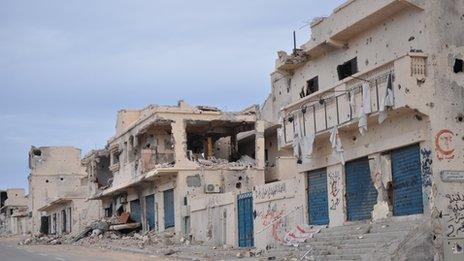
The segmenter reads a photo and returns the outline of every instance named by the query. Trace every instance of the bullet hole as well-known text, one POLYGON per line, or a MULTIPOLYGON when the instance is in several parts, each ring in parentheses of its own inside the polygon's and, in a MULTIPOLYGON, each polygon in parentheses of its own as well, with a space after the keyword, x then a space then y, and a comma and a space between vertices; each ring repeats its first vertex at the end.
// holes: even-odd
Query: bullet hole
POLYGON ((417 114, 414 116, 416 119, 416 120, 421 121, 423 120, 422 116, 421 116, 417 114))
POLYGON ((63 179, 65 178, 60 178, 61 181, 65 180, 63 179))
POLYGON ((49 183, 49 180, 44 181, 47 183, 49 183))
POLYGON ((235 187, 238 189, 240 189, 242 185, 241 182, 237 182, 235 187))
POLYGON ((302 160, 300 159, 298 159, 297 162, 297 164, 302 164, 302 160))
POLYGON ((356 135, 355 137, 354 135, 352 138, 353 141, 356 141, 357 139, 356 135))
POLYGON ((410 42, 415 40, 415 37, 413 36, 411 36, 408 41, 410 42))
POLYGON ((399 91, 400 90, 401 90, 402 87, 400 83, 398 86, 399 91))
POLYGON ((417 84, 419 87, 423 85, 425 82, 425 78, 421 79, 417 79, 417 84))
POLYGON ((426 103, 426 106, 431 107, 429 108, 434 108, 434 103, 432 102, 428 102, 430 103, 426 103))
POLYGON ((406 95, 407 94, 411 91, 407 88, 405 90, 406 95))
POLYGON ((291 124, 292 123, 294 119, 293 117, 289 117, 288 120, 291 124))
POLYGON ((464 120, 464 115, 460 114, 456 117, 457 122, 458 122, 462 123, 464 120))
POLYGON ((453 69, 454 73, 457 73, 464 72, 464 61, 461 59, 455 59, 455 61, 453 69))
POLYGON ((243 179, 242 176, 239 176, 238 179, 240 181, 243 179))
POLYGON ((369 60, 367 58, 365 61, 365 65, 368 66, 369 64, 369 60))

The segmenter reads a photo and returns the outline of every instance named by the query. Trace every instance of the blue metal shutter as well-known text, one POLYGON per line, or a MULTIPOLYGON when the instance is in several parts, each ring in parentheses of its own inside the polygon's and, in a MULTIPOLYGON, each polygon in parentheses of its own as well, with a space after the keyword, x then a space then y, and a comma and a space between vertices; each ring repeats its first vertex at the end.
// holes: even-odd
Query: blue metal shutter
POLYGON ((130 201, 131 219, 135 222, 141 222, 141 216, 140 214, 141 208, 139 199, 131 201, 130 201))
POLYGON ((163 192, 164 210, 164 217, 165 229, 176 226, 175 225, 174 216, 174 191, 175 190, 171 189, 163 192))
POLYGON ((154 196, 153 194, 145 197, 146 209, 146 217, 147 223, 149 230, 151 230, 155 229, 155 205, 154 196))
POLYGON ((325 169, 313 171, 308 173, 308 200, 309 220, 309 224, 314 225, 324 225, 329 223, 328 199, 327 182, 327 174, 325 169))
POLYGON ((377 195, 378 193, 373 184, 371 178, 368 158, 363 158, 351 162, 347 162, 345 167, 346 181, 346 186, 347 214, 349 222, 350 221, 370 219, 373 207, 377 202, 377 195))
POLYGON ((410 215, 423 213, 422 181, 421 177, 420 154, 420 149, 418 144, 414 145, 392 151, 391 157, 392 159, 393 193, 393 212, 394 216, 410 215))
POLYGON ((253 205, 252 192, 247 193, 241 194, 237 196, 238 202, 237 201, 238 207, 238 220, 239 242, 239 247, 254 247, 254 240, 253 221, 254 223, 253 214, 253 205))

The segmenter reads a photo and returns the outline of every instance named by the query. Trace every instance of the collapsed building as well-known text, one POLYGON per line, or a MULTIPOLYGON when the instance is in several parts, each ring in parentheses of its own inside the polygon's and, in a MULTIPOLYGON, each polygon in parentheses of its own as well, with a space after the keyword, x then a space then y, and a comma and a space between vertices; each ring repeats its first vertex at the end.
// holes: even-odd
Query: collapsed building
POLYGON ((30 232, 28 198, 25 194, 25 189, 18 189, 12 188, 0 192, 1 197, 0 218, 0 225, 2 228, 2 233, 14 235, 21 235, 26 234, 30 232))
POLYGON ((257 121, 257 107, 253 106, 237 113, 223 112, 216 108, 204 106, 193 107, 181 100, 177 106, 160 106, 152 105, 140 110, 122 110, 118 113, 115 136, 110 139, 105 149, 88 154, 85 164, 91 178, 98 184, 98 189, 92 199, 101 201, 105 217, 117 216, 124 221, 120 229, 137 228, 147 231, 153 230, 161 232, 170 229, 181 235, 207 242, 221 241, 225 244, 236 245, 235 228, 236 213, 234 209, 217 215, 212 215, 209 207, 215 199, 226 199, 227 203, 233 195, 251 191, 254 185, 264 184, 264 125, 257 121), (212 228, 212 222, 221 224, 212 228))
POLYGON ((94 185, 90 180, 81 162, 81 150, 73 147, 32 147, 29 153, 29 162, 30 174, 28 178, 29 182, 29 196, 31 212, 32 212, 31 218, 32 234, 52 234, 56 235, 73 234, 78 232, 84 227, 96 220, 100 218, 100 207, 99 202, 87 200, 94 185))
POLYGON ((275 70, 271 75, 272 91, 262 107, 262 119, 269 123, 266 132, 272 133, 272 147, 266 142, 266 150, 272 156, 267 163, 272 175, 285 176, 271 180, 278 181, 256 189, 253 197, 256 216, 254 223, 254 243, 260 247, 283 244, 291 240, 291 230, 301 224, 322 225, 334 227, 370 221, 374 222, 407 220, 410 225, 407 230, 423 222, 429 227, 427 237, 433 239, 433 247, 425 248, 432 255, 462 258, 464 181, 463 155, 464 149, 464 115, 463 62, 464 48, 463 25, 464 2, 447 0, 440 1, 426 0, 351 0, 336 8, 331 16, 314 19, 311 25, 311 36, 309 41, 289 54, 282 51, 278 53, 275 70), (290 157, 294 157, 296 172, 275 171, 281 160, 290 157))

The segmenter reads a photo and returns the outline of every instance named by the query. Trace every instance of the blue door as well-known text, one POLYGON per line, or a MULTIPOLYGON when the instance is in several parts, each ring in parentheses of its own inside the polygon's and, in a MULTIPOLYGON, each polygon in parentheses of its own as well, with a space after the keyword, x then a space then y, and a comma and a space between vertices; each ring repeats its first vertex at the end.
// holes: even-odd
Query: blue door
POLYGON ((363 158, 346 163, 345 167, 346 181, 346 185, 347 215, 348 220, 352 221, 370 219, 373 208, 377 201, 377 191, 375 188, 371 179, 369 163, 368 158, 363 158))
POLYGON ((253 214, 253 205, 252 192, 248 192, 250 193, 246 193, 238 195, 238 220, 239 242, 239 247, 254 247, 253 214))
POLYGON ((145 197, 146 211, 146 219, 149 231, 155 229, 155 203, 154 196, 153 194, 145 197))
POLYGON ((130 201, 131 219, 135 222, 141 222, 141 214, 140 216, 141 208, 139 199, 135 199, 137 200, 130 201))
POLYGON ((421 176, 420 153, 419 145, 414 145, 392 151, 391 155, 392 161, 393 193, 393 212, 394 216, 399 216, 417 214, 423 213, 422 180, 421 176))
POLYGON ((174 215, 174 191, 175 190, 171 189, 163 192, 164 212, 164 217, 165 229, 170 228, 175 226, 174 215))
POLYGON ((329 223, 328 199, 327 182, 327 174, 325 169, 313 171, 308 173, 308 198, 309 220, 309 224, 314 225, 325 225, 329 223))

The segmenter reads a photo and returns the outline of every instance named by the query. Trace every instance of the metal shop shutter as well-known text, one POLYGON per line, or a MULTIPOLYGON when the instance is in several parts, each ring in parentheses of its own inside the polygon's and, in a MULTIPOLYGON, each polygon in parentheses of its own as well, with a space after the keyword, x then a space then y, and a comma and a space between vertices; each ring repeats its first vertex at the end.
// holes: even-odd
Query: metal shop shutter
POLYGON ((253 247, 254 245, 253 214, 253 206, 252 191, 247 193, 241 194, 237 196, 238 212, 238 221, 239 243, 239 247, 253 247))
POLYGON ((139 199, 135 199, 137 200, 130 201, 130 213, 131 219, 135 222, 141 222, 141 208, 139 199))
POLYGON ((146 218, 149 229, 150 230, 154 230, 155 228, 155 203, 154 196, 153 194, 145 197, 146 209, 146 218))
POLYGON ((325 169, 313 171, 308 173, 308 200, 309 220, 309 224, 314 225, 324 225, 329 223, 328 199, 327 182, 327 174, 325 169))
POLYGON ((393 189, 393 212, 394 216, 399 216, 417 214, 423 213, 422 181, 421 176, 420 153, 420 149, 418 144, 410 146, 392 151, 391 155, 392 163, 393 189))
POLYGON ((347 213, 349 221, 363 220, 371 218, 371 214, 373 207, 377 202, 377 191, 372 183, 368 158, 363 158, 351 162, 347 162, 345 167, 346 181, 346 196, 348 213, 347 213))
POLYGON ((165 229, 176 226, 175 225, 174 216, 174 191, 175 190, 171 189, 163 192, 164 211, 164 215, 165 229))

